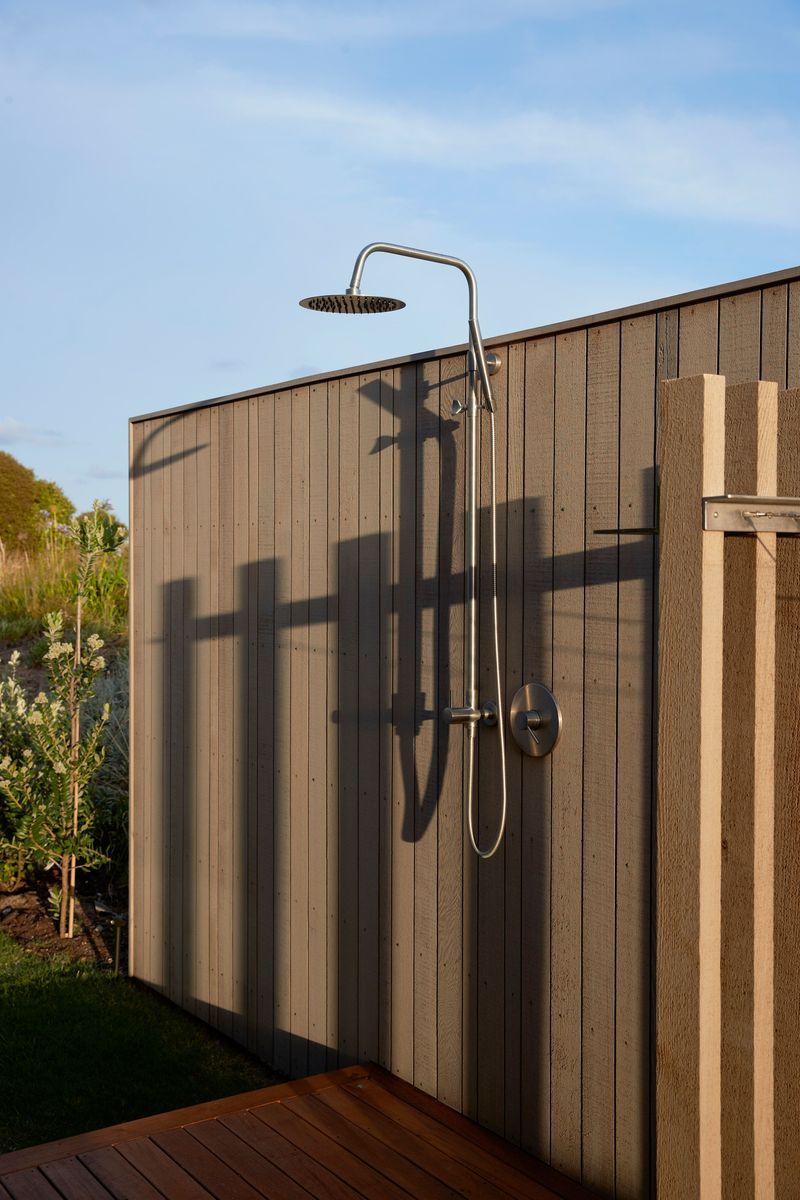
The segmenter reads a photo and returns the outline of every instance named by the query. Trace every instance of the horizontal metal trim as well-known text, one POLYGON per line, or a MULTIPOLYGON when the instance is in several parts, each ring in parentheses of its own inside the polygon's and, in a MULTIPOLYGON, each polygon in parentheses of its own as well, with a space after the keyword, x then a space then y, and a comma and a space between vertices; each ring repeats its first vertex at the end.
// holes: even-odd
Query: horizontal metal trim
MULTIPOLYGON (((487 348, 495 347, 614 322, 618 320, 660 312, 691 304, 800 280, 800 265, 778 271, 629 306, 482 339, 487 348)), ((437 349, 432 349, 404 356, 337 369, 207 399, 145 413, 128 418, 134 423, 214 406, 335 379, 341 379, 414 363, 431 361, 467 352, 467 343, 437 349)))
POLYGON ((774 533, 800 535, 800 497, 730 495, 703 497, 703 530, 742 534, 774 533))

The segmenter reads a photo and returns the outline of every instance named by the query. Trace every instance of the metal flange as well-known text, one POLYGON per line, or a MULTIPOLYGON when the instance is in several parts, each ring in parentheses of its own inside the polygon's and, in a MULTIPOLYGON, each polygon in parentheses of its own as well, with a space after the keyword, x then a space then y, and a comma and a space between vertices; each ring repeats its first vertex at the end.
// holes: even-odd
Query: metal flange
POLYGON ((542 684, 530 683, 521 687, 514 696, 509 715, 513 737, 523 752, 532 757, 543 757, 551 753, 557 744, 562 728, 562 715, 558 704, 550 690, 542 684))

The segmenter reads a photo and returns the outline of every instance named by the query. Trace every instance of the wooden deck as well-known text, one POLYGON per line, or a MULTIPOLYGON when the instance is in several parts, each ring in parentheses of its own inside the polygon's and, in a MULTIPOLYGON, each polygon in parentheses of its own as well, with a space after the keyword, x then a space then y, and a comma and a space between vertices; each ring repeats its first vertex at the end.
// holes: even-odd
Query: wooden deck
POLYGON ((0 1157, 0 1200, 123 1200, 256 1200, 265 1196, 278 1200, 333 1200, 354 1197, 399 1200, 409 1197, 443 1199, 464 1196, 484 1200, 518 1198, 585 1200, 591 1193, 415 1089, 375 1067, 352 1067, 22 1150, 0 1157))

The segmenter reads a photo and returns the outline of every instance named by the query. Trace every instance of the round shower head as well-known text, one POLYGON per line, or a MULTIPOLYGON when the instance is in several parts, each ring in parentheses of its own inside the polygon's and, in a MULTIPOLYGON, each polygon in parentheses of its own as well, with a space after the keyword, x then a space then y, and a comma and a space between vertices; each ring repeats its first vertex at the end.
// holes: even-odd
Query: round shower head
POLYGON ((347 292, 347 294, 333 294, 308 297, 299 302, 301 306, 314 311, 344 314, 371 314, 395 311, 405 307, 405 302, 392 298, 359 294, 347 292))

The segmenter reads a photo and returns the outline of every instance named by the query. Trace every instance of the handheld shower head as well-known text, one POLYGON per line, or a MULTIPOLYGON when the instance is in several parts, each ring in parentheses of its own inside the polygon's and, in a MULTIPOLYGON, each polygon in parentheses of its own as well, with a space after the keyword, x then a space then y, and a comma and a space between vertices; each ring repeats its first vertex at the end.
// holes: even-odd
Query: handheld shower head
POLYGON ((349 291, 344 294, 333 294, 308 297, 300 301, 300 306, 314 311, 341 314, 371 314, 395 311, 405 307, 405 302, 393 298, 360 294, 354 291, 349 291))

